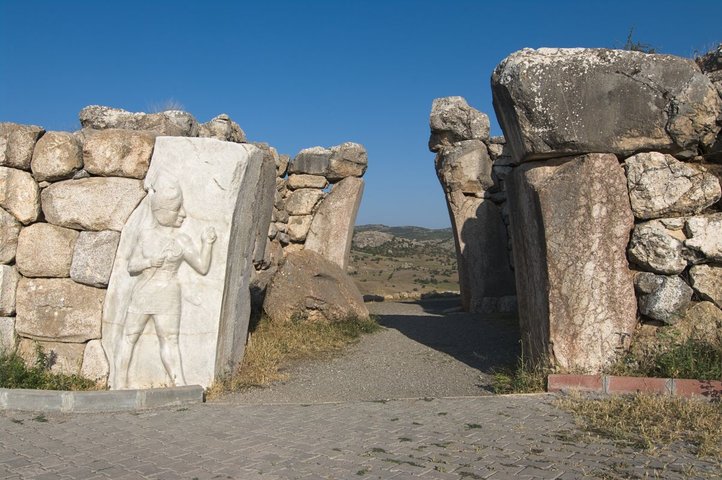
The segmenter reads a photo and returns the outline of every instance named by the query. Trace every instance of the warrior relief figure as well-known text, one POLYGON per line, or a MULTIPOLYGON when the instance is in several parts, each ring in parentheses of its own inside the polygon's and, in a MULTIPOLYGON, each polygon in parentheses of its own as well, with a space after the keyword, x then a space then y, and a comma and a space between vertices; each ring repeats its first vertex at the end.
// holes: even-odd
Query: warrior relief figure
POLYGON ((183 206, 182 190, 176 180, 162 175, 149 191, 153 225, 142 231, 128 261, 128 272, 137 278, 132 290, 128 307, 126 312, 122 337, 115 356, 115 383, 113 387, 117 389, 128 388, 128 371, 136 345, 148 322, 153 320, 160 346, 160 359, 174 386, 185 384, 179 345, 179 333, 182 303, 178 271, 182 263, 186 262, 201 275, 206 275, 210 268, 212 247, 217 238, 215 230, 210 226, 202 232, 200 252, 191 237, 178 231, 186 216, 183 206))

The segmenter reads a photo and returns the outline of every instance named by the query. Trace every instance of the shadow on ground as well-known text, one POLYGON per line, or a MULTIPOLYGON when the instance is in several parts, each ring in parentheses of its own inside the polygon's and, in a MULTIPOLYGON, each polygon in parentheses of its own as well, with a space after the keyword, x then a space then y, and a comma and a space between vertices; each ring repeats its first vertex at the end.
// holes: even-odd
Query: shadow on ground
POLYGON ((379 322, 384 327, 397 330, 407 337, 430 348, 444 353, 484 373, 493 373, 494 369, 516 365, 517 359, 520 353, 520 336, 516 314, 492 314, 488 315, 472 314, 453 310, 460 310, 460 300, 457 298, 427 299, 404 303, 409 306, 416 305, 423 311, 418 315, 411 315, 404 311, 397 313, 381 313, 376 315, 379 322))

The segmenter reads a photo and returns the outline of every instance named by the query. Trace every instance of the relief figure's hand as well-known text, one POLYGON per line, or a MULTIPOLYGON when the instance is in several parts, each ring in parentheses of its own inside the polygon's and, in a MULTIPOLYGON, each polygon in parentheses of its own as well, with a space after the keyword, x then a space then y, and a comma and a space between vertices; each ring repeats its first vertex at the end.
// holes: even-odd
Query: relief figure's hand
POLYGON ((153 267, 157 268, 162 266, 164 261, 165 260, 163 256, 160 256, 149 260, 151 268, 152 267, 153 267))
POLYGON ((204 243, 212 244, 213 243, 217 240, 217 235, 215 229, 212 227, 207 227, 203 232, 201 238, 204 243))

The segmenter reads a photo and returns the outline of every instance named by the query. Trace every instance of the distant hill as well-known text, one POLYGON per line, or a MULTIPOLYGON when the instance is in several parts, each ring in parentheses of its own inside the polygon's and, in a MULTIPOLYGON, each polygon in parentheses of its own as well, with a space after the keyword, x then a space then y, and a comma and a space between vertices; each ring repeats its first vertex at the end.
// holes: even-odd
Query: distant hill
POLYGON ((444 240, 453 239, 453 233, 451 228, 435 229, 413 226, 388 226, 381 224, 369 224, 365 225, 357 225, 354 229, 354 233, 369 231, 375 231, 390 234, 394 236, 418 241, 433 240, 444 240))

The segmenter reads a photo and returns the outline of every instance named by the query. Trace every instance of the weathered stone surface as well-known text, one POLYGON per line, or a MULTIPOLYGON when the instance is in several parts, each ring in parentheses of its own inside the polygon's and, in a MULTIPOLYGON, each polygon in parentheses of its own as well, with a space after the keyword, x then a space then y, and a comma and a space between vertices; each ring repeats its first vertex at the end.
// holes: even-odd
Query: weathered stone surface
POLYGON ((339 322, 353 317, 368 318, 368 313, 360 293, 351 279, 336 265, 326 260, 317 253, 307 250, 289 253, 268 287, 263 308, 273 322, 285 322, 295 319, 314 321, 339 322))
POLYGON ((692 217, 688 219, 685 225, 685 229, 686 233, 689 238, 685 241, 685 245, 690 248, 701 253, 706 258, 713 261, 722 261, 722 213, 715 213, 713 214, 692 217))
POLYGON ((351 142, 347 142, 337 146, 331 147, 331 156, 329 162, 329 167, 326 176, 330 181, 335 182, 351 176, 356 177, 360 177, 364 175, 368 165, 368 158, 366 150, 362 145, 351 142))
POLYGON ((11 316, 15 314, 16 308, 16 291, 19 279, 20 278, 15 267, 6 265, 0 265, 0 316, 11 316))
POLYGON ((287 184, 287 188, 294 190, 305 188, 325 189, 328 185, 328 181, 325 177, 317 175, 299 174, 293 174, 288 177, 287 184))
POLYGON ((15 317, 0 317, 0 356, 14 352, 17 344, 17 337, 15 331, 15 317))
POLYGON ((31 161, 31 170, 36 181, 55 181, 71 177, 75 172, 83 167, 82 148, 80 143, 72 133, 51 131, 42 136, 36 144, 31 161))
POLYGON ((701 297, 714 303, 717 307, 722 308, 722 266, 712 265, 698 265, 691 268, 689 273, 692 287, 701 297))
POLYGON ((20 335, 38 340, 66 342, 83 342, 101 337, 101 314, 106 290, 93 288, 76 283, 69 279, 61 279, 21 278, 18 284, 17 295, 17 310, 16 329, 20 335))
POLYGON ((22 227, 15 217, 0 207, 0 264, 6 264, 10 263, 15 259, 18 237, 22 227))
POLYGON ((275 166, 267 162, 262 151, 254 146, 205 138, 158 137, 145 184, 151 193, 141 201, 123 228, 108 288, 103 316, 103 346, 109 359, 111 388, 143 388, 153 386, 192 384, 209 385, 216 376, 235 370, 242 358, 246 339, 250 309, 249 283, 259 228, 265 237, 270 213, 261 211, 272 206, 261 190, 275 183, 275 166), (134 349, 127 349, 138 332, 134 349), (168 346, 161 351, 161 341, 168 346), (179 331, 177 339, 172 331, 179 331))
POLYGON ((287 173, 288 167, 290 163, 290 155, 280 154, 276 162, 277 176, 282 177, 287 173))
POLYGON ((709 79, 699 71, 693 61, 669 55, 646 54, 641 52, 601 49, 571 49, 543 48, 538 50, 526 49, 513 53, 497 66, 492 76, 492 87, 495 111, 516 159, 523 161, 590 152, 609 152, 626 156, 642 149, 673 153, 683 150, 695 150, 701 145, 712 144, 720 127, 715 123, 722 103, 709 79))
POLYGON ((680 277, 658 275, 647 272, 641 272, 635 275, 634 283, 637 294, 640 313, 650 318, 669 324, 676 324, 684 315, 686 310, 690 303, 693 291, 680 277))
POLYGON ((19 235, 16 261, 19 272, 26 277, 68 277, 70 273, 70 268, 76 241, 79 235, 77 231, 45 223, 36 223, 23 229, 19 235))
POLYGON ((288 174, 305 174, 326 176, 329 170, 330 162, 333 152, 329 149, 318 146, 301 150, 288 166, 288 174))
POLYGON ((627 181, 632 208, 636 217, 642 219, 658 218, 665 216, 676 216, 697 213, 718 201, 722 193, 719 181, 715 176, 707 172, 702 168, 678 161, 673 156, 656 152, 649 152, 635 155, 626 159, 624 163, 627 175, 627 181))
MULTIPOLYGON (((722 72, 722 43, 715 48, 704 54, 695 58, 696 63, 704 73, 711 74, 719 72, 722 72)), ((722 76, 714 76, 713 80, 722 80, 722 76)))
POLYGON ((435 163, 437 175, 445 192, 456 191, 471 194, 481 194, 493 185, 492 174, 492 163, 485 145, 481 140, 466 140, 449 147, 443 147, 436 156, 435 163))
POLYGON ((334 185, 331 191, 322 202, 313 218, 305 243, 305 248, 318 253, 327 260, 337 265, 344 271, 348 265, 355 221, 364 190, 364 180, 357 177, 347 177, 334 185))
POLYGON ((243 143, 247 142, 245 133, 237 123, 230 119, 230 117, 226 114, 220 114, 208 122, 200 125, 198 136, 201 137, 214 138, 220 140, 238 143, 243 143))
POLYGON ((105 230, 113 230, 120 231, 128 218, 140 201, 144 198, 146 193, 140 180, 113 177, 102 178, 95 177, 76 180, 69 180, 56 183, 43 190, 41 195, 43 211, 47 221, 53 224, 70 228, 98 231, 105 230))
POLYGON ((76 282, 96 287, 107 287, 120 238, 120 232, 107 230, 106 231, 94 232, 87 231, 81 232, 75 244, 69 273, 71 278, 76 282))
POLYGON ((286 200, 285 208, 289 215, 308 215, 312 213, 317 205, 325 195, 323 191, 316 189, 308 189, 306 188, 293 191, 286 200))
POLYGON ((303 242, 306 238, 311 225, 314 215, 290 215, 288 223, 287 232, 292 242, 303 242))
POLYGON ((684 243, 673 235, 661 222, 654 220, 636 225, 633 231, 629 246, 628 253, 630 260, 645 270, 662 274, 679 274, 685 269, 688 263, 684 254, 684 243))
POLYGON ((704 301, 692 304, 686 311, 684 317, 676 324, 672 327, 678 335, 673 336, 674 340, 678 342, 683 342, 689 339, 694 339, 701 340, 714 345, 722 346, 722 310, 710 302, 704 301))
POLYGON ((28 365, 35 365, 37 360, 37 348, 40 347, 48 359, 51 373, 70 375, 75 375, 79 374, 83 358, 85 347, 84 343, 68 343, 36 341, 31 339, 23 338, 19 341, 18 350, 18 355, 23 358, 28 365))
POLYGON ((127 177, 141 179, 145 177, 149 167, 155 141, 155 135, 145 132, 120 129, 109 129, 95 132, 87 136, 83 149, 84 169, 92 175, 127 177))
POLYGON ((475 139, 480 140, 489 140, 490 121, 487 115, 469 106, 464 97, 455 96, 438 98, 433 101, 430 119, 431 136, 429 142, 429 149, 434 152, 438 152, 441 147, 450 145, 456 142, 475 139))
POLYGON ((526 352, 533 358, 549 360, 566 369, 599 370, 615 356, 619 347, 624 347, 636 324, 636 303, 632 277, 626 258, 626 248, 633 222, 624 173, 615 156, 608 154, 591 154, 582 156, 545 162, 528 163, 518 167, 508 179, 508 188, 520 325, 526 352))
POLYGON ((38 185, 30 173, 12 168, 0 167, 0 206, 13 215, 17 220, 26 225, 37 220, 40 210, 40 194, 38 185))
POLYGON ((45 131, 40 127, 29 125, 22 125, 11 123, 0 123, 0 165, 26 170, 30 170, 31 162, 36 142, 42 136, 45 131))
POLYGON ((100 340, 90 340, 85 346, 80 372, 80 376, 99 382, 105 382, 109 373, 109 365, 100 340))
POLYGON ((146 130, 160 135, 175 136, 188 136, 193 137, 198 135, 199 126, 195 118, 189 113, 177 110, 170 110, 158 113, 129 112, 121 109, 95 105, 85 107, 78 115, 83 128, 90 128, 99 130, 110 129, 146 130))

